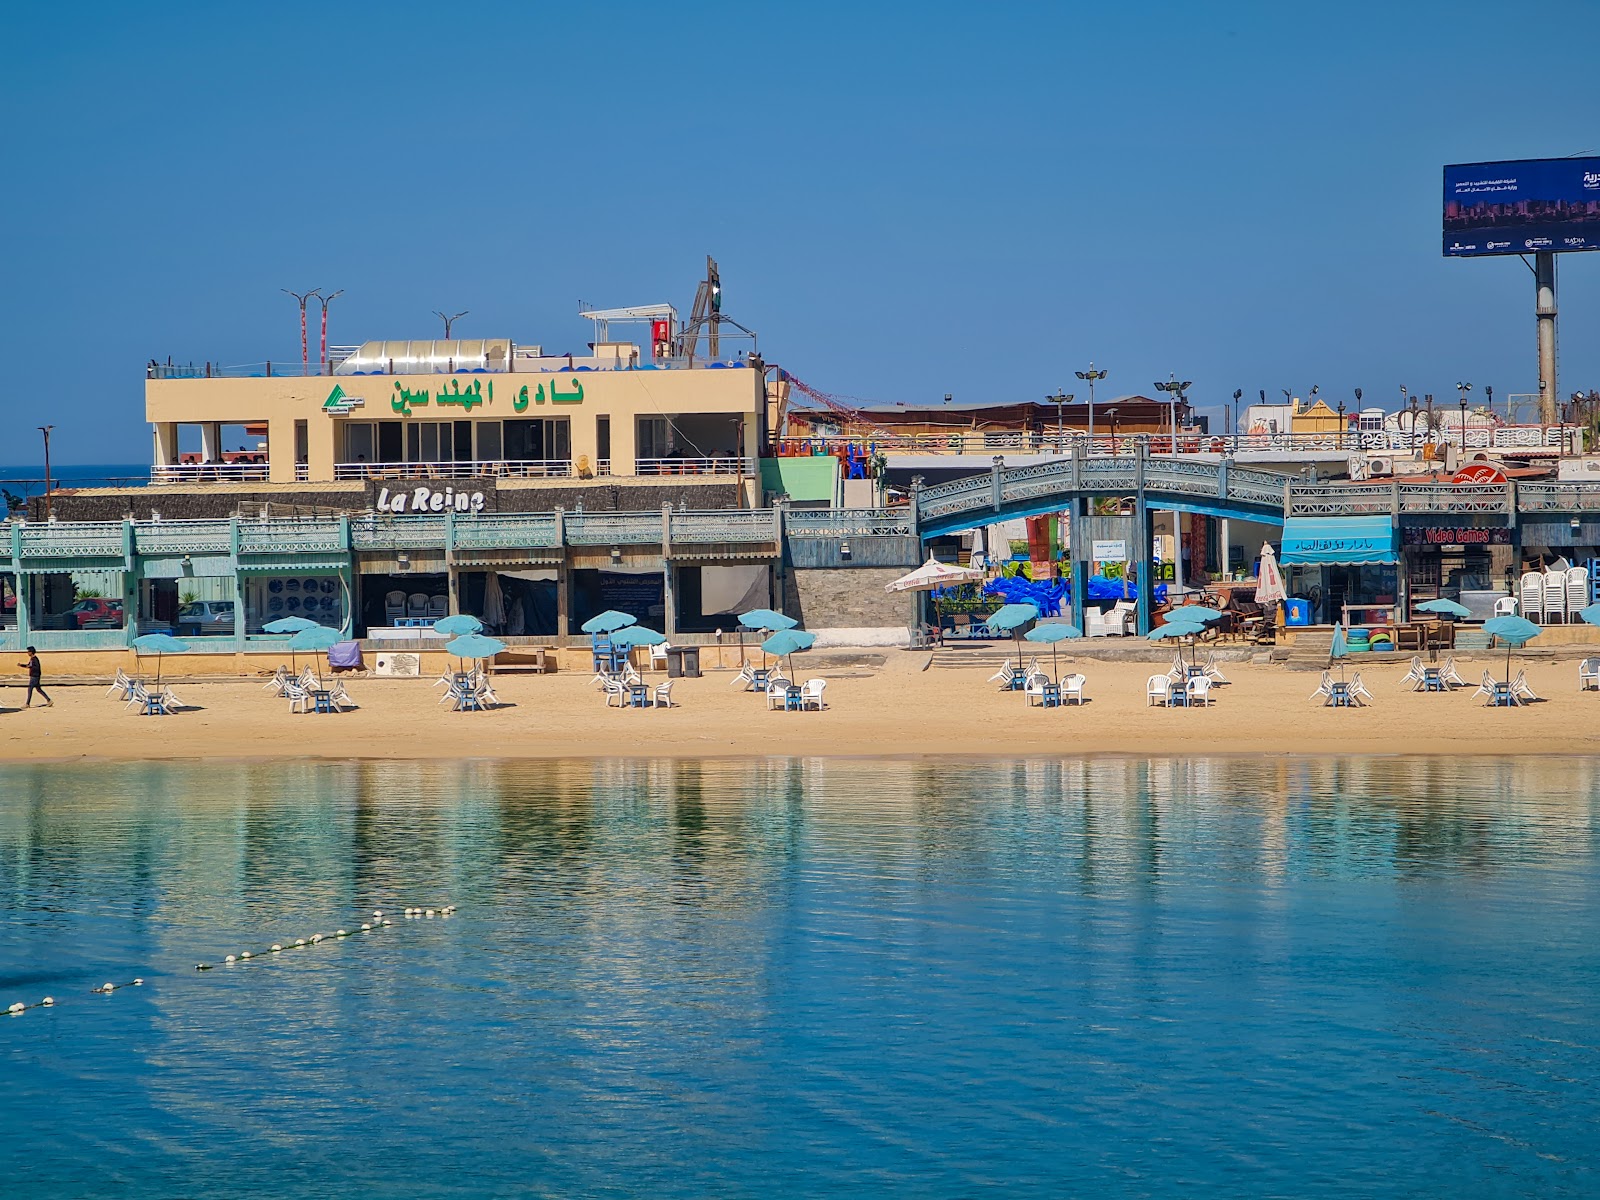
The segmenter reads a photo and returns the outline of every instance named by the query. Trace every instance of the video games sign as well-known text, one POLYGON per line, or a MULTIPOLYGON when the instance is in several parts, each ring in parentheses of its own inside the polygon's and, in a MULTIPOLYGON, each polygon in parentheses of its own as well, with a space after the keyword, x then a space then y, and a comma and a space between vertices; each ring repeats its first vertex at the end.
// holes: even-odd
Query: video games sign
POLYGON ((1600 156, 1448 165, 1443 170, 1443 254, 1448 257, 1458 257, 1600 250, 1600 156))

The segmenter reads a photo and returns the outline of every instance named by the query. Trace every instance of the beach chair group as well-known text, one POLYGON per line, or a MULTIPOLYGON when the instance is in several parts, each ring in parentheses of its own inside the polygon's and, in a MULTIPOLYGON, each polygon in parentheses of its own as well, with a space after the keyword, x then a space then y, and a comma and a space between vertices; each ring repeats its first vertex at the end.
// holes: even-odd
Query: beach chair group
POLYGON ((1335 681, 1331 672, 1324 670, 1318 688, 1311 694, 1310 699, 1322 699, 1326 707, 1365 707, 1374 701, 1373 695, 1364 683, 1359 671, 1353 672, 1348 681, 1335 681))
POLYGON ((1047 674, 1041 671, 1034 671, 1026 677, 1024 690, 1029 706, 1082 705, 1086 699, 1087 677, 1079 673, 1070 673, 1063 676, 1058 684, 1053 685, 1047 674))
POLYGON ((453 712, 480 711, 499 706, 501 702, 488 680, 487 673, 476 668, 467 672, 445 671, 433 686, 446 689, 438 703, 450 705, 453 712))
POLYGON ((1581 566, 1572 566, 1564 559, 1558 559, 1548 570, 1526 572, 1520 577, 1516 604, 1524 618, 1540 624, 1576 623, 1581 620, 1578 614, 1590 601, 1591 588, 1588 569, 1581 566))
POLYGON ((1453 655, 1447 657, 1437 669, 1426 666, 1420 656, 1413 656, 1408 669, 1399 682, 1403 685, 1410 684, 1413 691, 1446 690, 1467 686, 1466 681, 1458 673, 1453 655))
POLYGON ((1213 702, 1212 692, 1216 682, 1205 673, 1176 677, 1170 672, 1148 676, 1147 682, 1147 706, 1176 707, 1209 707, 1213 702))
POLYGON ((346 690, 342 681, 337 679, 325 687, 314 669, 309 665, 297 675, 293 675, 281 664, 262 687, 278 697, 289 700, 291 714, 317 713, 317 693, 326 692, 326 707, 321 711, 342 712, 355 708, 356 704, 346 690))
POLYGON ((184 705, 168 685, 156 690, 147 689, 141 681, 129 676, 119 667, 107 695, 120 699, 124 704, 125 709, 135 709, 142 715, 170 715, 184 705))
POLYGON ((1484 696, 1486 706, 1520 706, 1540 700, 1525 679, 1525 670, 1519 670, 1516 676, 1508 682, 1497 681, 1489 670, 1485 669, 1474 697, 1484 696))
POLYGON ((797 688, 789 679, 780 675, 774 675, 768 679, 765 693, 769 710, 800 711, 822 711, 826 706, 824 695, 827 680, 819 678, 810 679, 797 688))

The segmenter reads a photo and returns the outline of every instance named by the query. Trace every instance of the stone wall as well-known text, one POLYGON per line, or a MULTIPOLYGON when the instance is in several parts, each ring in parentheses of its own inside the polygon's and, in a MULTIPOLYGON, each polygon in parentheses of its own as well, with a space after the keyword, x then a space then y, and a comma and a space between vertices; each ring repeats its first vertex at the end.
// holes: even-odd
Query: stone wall
POLYGON ((784 613, 799 620, 806 629, 859 629, 892 627, 904 629, 911 625, 915 609, 915 594, 885 592, 885 585, 905 573, 904 568, 866 568, 812 569, 798 568, 785 571, 784 579, 784 613))

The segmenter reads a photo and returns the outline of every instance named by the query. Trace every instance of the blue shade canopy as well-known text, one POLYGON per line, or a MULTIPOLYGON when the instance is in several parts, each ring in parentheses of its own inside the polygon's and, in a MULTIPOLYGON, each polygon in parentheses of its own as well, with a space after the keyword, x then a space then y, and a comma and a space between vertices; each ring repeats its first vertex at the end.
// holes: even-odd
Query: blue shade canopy
POLYGON ((1578 615, 1586 622, 1593 625, 1600 625, 1600 604, 1592 604, 1578 611, 1578 615))
POLYGON ((661 644, 668 640, 664 633, 639 625, 632 625, 619 630, 612 634, 610 639, 612 646, 627 648, 661 644))
POLYGON ((774 656, 782 656, 811 649, 815 642, 817 636, 811 632, 795 629, 785 629, 772 634, 762 645, 762 649, 767 653, 774 656))
POLYGON ((340 631, 320 625, 313 625, 294 634, 289 643, 289 649, 299 652, 310 652, 323 651, 344 640, 344 636, 340 631))
POLYGON ((1038 624, 1023 635, 1025 640, 1038 643, 1052 644, 1082 637, 1082 632, 1075 626, 1063 623, 1038 624))
POLYGON ((757 609, 740 615, 739 624, 745 629, 775 632, 795 628, 799 622, 784 614, 768 609, 757 609))
POLYGON ((1197 623, 1203 623, 1218 619, 1224 615, 1222 611, 1211 607, 1196 605, 1183 605, 1169 611, 1166 618, 1170 622, 1176 620, 1197 623))
POLYGON ((1485 622, 1482 629, 1497 639, 1511 646, 1519 646, 1540 634, 1539 626, 1523 617, 1508 615, 1493 618, 1485 622))
POLYGON ((1392 563, 1398 562, 1398 550, 1392 521, 1388 515, 1359 515, 1322 517, 1289 517, 1285 522, 1282 540, 1282 563, 1287 563, 1335 565, 1392 563))
POLYGON ((293 634, 319 626, 316 621, 300 616, 287 616, 264 624, 262 628, 265 633, 272 634, 293 634))
POLYGON ((1155 641, 1190 637, 1196 637, 1204 632, 1204 626, 1198 623, 1188 622, 1169 622, 1145 634, 1148 640, 1155 641))
POLYGON ((582 623, 581 628, 582 632, 590 634, 609 633, 636 624, 637 619, 631 615, 614 610, 607 610, 582 623))
POLYGON ((478 633, 483 630, 483 622, 476 617, 469 614, 454 614, 433 622, 434 631, 446 637, 478 633))
POLYGON ((475 633, 469 633, 456 637, 445 645, 444 649, 449 653, 459 658, 482 659, 491 658, 506 649, 506 644, 494 638, 475 633))
POLYGON ((161 654, 171 653, 178 654, 188 652, 191 647, 188 643, 165 633, 151 633, 134 638, 133 646, 139 652, 161 654))
POLYGON ((1010 632, 1031 621, 1038 620, 1041 611, 1032 603, 1008 603, 987 618, 985 623, 990 629, 1005 632, 1010 632))
POLYGON ((1349 651, 1348 640, 1345 625, 1341 620, 1335 627, 1330 648, 1330 659, 1345 657, 1349 651))
POLYGON ((1415 606, 1415 611, 1439 615, 1445 615, 1460 619, 1470 617, 1470 610, 1457 602, 1446 598, 1441 598, 1422 603, 1415 606))

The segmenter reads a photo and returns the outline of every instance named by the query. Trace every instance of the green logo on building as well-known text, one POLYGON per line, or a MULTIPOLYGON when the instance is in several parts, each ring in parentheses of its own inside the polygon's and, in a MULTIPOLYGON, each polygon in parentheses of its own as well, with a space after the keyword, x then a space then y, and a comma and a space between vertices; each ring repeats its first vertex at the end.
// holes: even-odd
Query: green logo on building
POLYGON ((354 408, 361 407, 365 402, 360 398, 347 395, 340 385, 336 384, 322 406, 322 410, 329 415, 348 415, 354 408))

